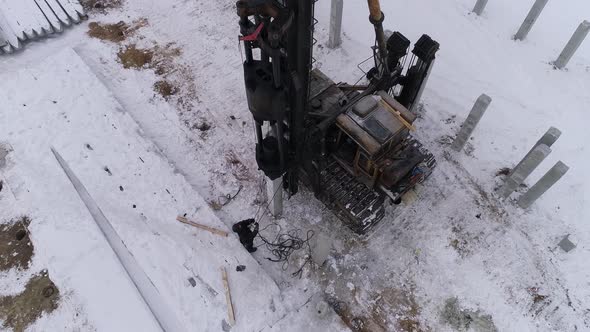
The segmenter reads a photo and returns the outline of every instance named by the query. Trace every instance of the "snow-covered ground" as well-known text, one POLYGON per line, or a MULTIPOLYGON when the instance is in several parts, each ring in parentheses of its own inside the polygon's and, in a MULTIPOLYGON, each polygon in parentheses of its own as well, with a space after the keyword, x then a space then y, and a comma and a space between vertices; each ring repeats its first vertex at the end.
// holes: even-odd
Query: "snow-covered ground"
MULTIPOLYGON (((530 331, 590 331, 590 269, 588 265, 590 233, 589 175, 590 153, 586 147, 590 134, 585 127, 590 99, 590 44, 585 42, 564 72, 549 66, 579 23, 590 15, 590 5, 584 0, 550 2, 525 42, 510 40, 533 1, 498 0, 491 2, 481 18, 469 13, 474 1, 399 0, 382 2, 386 28, 400 31, 413 41, 426 32, 442 45, 424 97, 416 136, 438 157, 439 167, 418 193, 419 199, 390 210, 387 218, 368 238, 356 238, 305 191, 285 203, 285 217, 276 223, 285 229, 315 230, 315 238, 330 239, 332 250, 326 266, 306 265, 301 279, 290 276, 304 262, 306 251, 297 252, 288 266, 268 262, 269 252, 263 247, 253 255, 256 264, 234 238, 225 242, 174 222, 177 213, 187 213, 226 225, 256 215, 265 199, 261 174, 257 173, 253 150, 254 134, 244 97, 237 23, 233 2, 166 0, 127 1, 122 8, 90 16, 89 22, 146 22, 117 43, 87 37, 85 23, 54 39, 31 44, 23 52, 0 59, 2 110, 0 114, 0 142, 12 145, 8 164, 0 173, 15 197, 0 191, 1 222, 23 213, 33 218, 30 228, 35 250, 31 271, 47 268, 53 281, 66 295, 59 309, 37 321, 32 328, 42 330, 147 330, 156 326, 48 150, 50 144, 57 147, 81 178, 187 329, 217 331, 226 315, 224 297, 206 299, 206 290, 192 288, 184 283, 189 275, 182 263, 192 262, 194 271, 220 292, 219 266, 225 257, 249 263, 244 275, 232 271, 236 285, 237 330, 318 330, 343 328, 331 312, 317 314, 325 299, 351 329, 361 325, 368 331, 454 330, 452 321, 451 298, 457 298, 460 307, 455 314, 472 312, 471 330, 530 331), (560 159, 571 167, 567 175, 527 212, 508 202, 500 202, 493 193, 501 182, 497 170, 514 165, 551 125, 564 132, 541 167, 526 181, 529 186, 560 159), (480 93, 491 95, 493 102, 470 142, 469 153, 451 153, 446 142, 454 135, 480 93), (123 69, 118 60, 119 49, 130 45, 155 50, 166 68, 123 69), (171 81, 179 90, 166 100, 152 90, 155 81, 171 81), (236 198, 212 213, 201 198, 216 203, 243 187, 236 198), (556 246, 566 233, 578 247, 568 254, 556 246), (50 68, 59 67, 86 74, 70 79, 50 68), (55 86, 33 82, 36 76, 55 76, 55 86), (93 84, 71 83, 94 75, 102 82, 93 84), (200 236, 215 241, 214 249, 201 247, 200 236), (119 134, 112 137, 109 126, 116 122, 119 134), (80 127, 66 131, 69 119, 80 127), (114 176, 104 175, 107 162, 114 176), (92 151, 85 150, 85 142, 97 147, 92 151), (72 102, 63 105, 54 94, 72 102), (99 121, 104 113, 113 121, 99 121), (277 312, 269 310, 271 298, 277 312)), ((330 1, 320 0, 316 6, 317 25, 315 55, 319 67, 336 81, 355 82, 361 74, 355 65, 369 56, 373 38, 365 1, 345 2, 342 48, 331 50, 326 47, 330 1)), ((1 295, 19 293, 28 272, 2 272, 1 295)), ((267 217, 260 222, 263 229, 272 221, 267 217)), ((271 235, 276 225, 264 231, 271 235)))
MULTIPOLYGON (((85 208, 48 148, 53 145, 60 152, 80 178, 160 293, 162 302, 177 315, 183 330, 218 330, 227 316, 220 267, 229 270, 237 324, 234 328, 246 331, 259 330, 272 325, 287 314, 276 285, 234 237, 224 238, 204 232, 197 232, 175 220, 177 215, 182 214, 203 224, 227 230, 205 202, 175 170, 152 143, 143 139, 141 130, 73 50, 67 49, 33 67, 3 74, 2 89, 9 97, 3 102, 6 108, 0 116, 4 142, 9 142, 10 148, 4 177, 7 183, 3 196, 33 220, 29 229, 36 252, 32 273, 38 265, 47 269, 63 295, 59 320, 40 323, 34 326, 37 330, 58 329, 61 324, 71 329, 122 330, 158 331, 157 326, 85 208), (75 325, 67 320, 79 311, 85 324, 75 325), (199 278, 196 291, 189 285, 188 277, 199 278), (234 270, 236 265, 246 265, 247 269, 239 273, 234 270), (209 294, 208 287, 216 290, 216 295, 209 294)), ((17 272, 12 269, 3 280, 3 288, 9 293, 18 293, 20 287, 13 285, 17 272)), ((19 216, 7 214, 6 218, 19 216)))

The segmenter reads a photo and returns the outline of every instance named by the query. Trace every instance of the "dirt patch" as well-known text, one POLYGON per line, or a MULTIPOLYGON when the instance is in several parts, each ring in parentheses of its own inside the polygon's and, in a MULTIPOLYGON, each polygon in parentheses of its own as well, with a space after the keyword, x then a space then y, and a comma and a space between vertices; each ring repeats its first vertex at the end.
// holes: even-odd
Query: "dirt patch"
POLYGON ((355 332, 384 332, 388 330, 383 326, 374 322, 369 318, 362 315, 356 315, 351 311, 350 307, 346 302, 338 300, 334 298, 328 298, 327 302, 341 319, 346 326, 355 332))
POLYGON ((57 308, 60 296, 58 289, 49 277, 47 271, 44 271, 32 277, 28 282, 23 292, 17 295, 13 296, 0 297, 0 317, 4 322, 2 327, 7 328, 11 328, 16 332, 22 332, 35 321, 44 313, 50 313, 57 308))
POLYGON ((531 295, 533 302, 533 304, 536 304, 544 301, 549 297, 546 295, 542 295, 538 292, 541 290, 537 287, 531 287, 527 289, 528 293, 531 295))
POLYGON ((465 331, 470 330, 482 332, 497 332, 497 329, 494 324, 491 316, 484 314, 479 311, 473 311, 466 309, 462 309, 457 298, 451 298, 446 300, 441 313, 441 317, 443 321, 451 326, 457 331, 465 331))
POLYGON ((135 21, 130 25, 122 21, 114 24, 105 24, 98 22, 90 22, 88 26, 89 28, 88 35, 94 38, 118 43, 123 41, 126 39, 139 29, 149 24, 148 23, 147 19, 143 18, 135 21))
POLYGON ((346 325, 353 331, 358 332, 383 332, 392 330, 406 332, 417 332, 428 331, 430 328, 422 326, 419 320, 420 308, 411 291, 389 288, 387 288, 382 291, 371 296, 370 304, 368 308, 362 312, 353 312, 352 308, 361 308, 354 297, 350 298, 351 304, 334 298, 329 298, 327 302, 341 318, 346 325))
MULTIPOLYGON (((177 58, 182 54, 182 50, 173 43, 169 43, 163 46, 155 43, 153 47, 145 48, 139 48, 135 45, 130 45, 120 49, 118 53, 119 60, 125 68, 144 69, 153 69, 155 74, 161 77, 154 85, 154 90, 168 101, 174 101, 181 110, 189 112, 193 111, 193 102, 199 102, 196 90, 196 86, 192 72, 191 67, 185 64, 178 62, 177 58)), ((199 130, 203 133, 207 131, 211 128, 210 124, 206 122, 201 122, 198 127, 190 126, 190 128, 199 130)))
POLYGON ((156 92, 160 95, 166 100, 169 100, 171 96, 172 96, 178 93, 179 89, 177 86, 170 82, 166 80, 160 80, 155 83, 153 87, 156 92))
POLYGON ((155 56, 155 60, 153 63, 152 67, 157 75, 166 77, 167 75, 182 71, 186 68, 175 63, 175 59, 180 56, 182 52, 180 48, 176 47, 174 43, 169 43, 164 46, 155 45, 151 50, 155 56))
MULTIPOLYGON (((212 126, 205 120, 203 120, 198 123, 194 124, 192 127, 193 129, 197 129, 202 132, 206 132, 211 129, 212 126)), ((228 160, 233 164, 236 164, 235 159, 229 158, 232 160, 228 160)))
POLYGON ((407 332, 421 332, 429 329, 423 327, 419 322, 420 308, 415 298, 412 290, 407 290, 388 288, 380 292, 375 305, 382 310, 372 310, 372 314, 375 321, 385 321, 386 317, 385 316, 392 312, 396 312, 395 316, 397 325, 397 330, 407 332))
POLYGON ((452 239, 449 244, 450 246, 454 248, 457 252, 462 253, 466 251, 467 245, 468 244, 466 240, 462 239, 463 240, 456 239, 452 239))
POLYGON ((233 151, 229 151, 225 156, 228 167, 230 168, 232 173, 237 180, 243 181, 247 181, 253 178, 248 168, 233 151))
POLYGON ((448 118, 442 121, 446 124, 454 124, 456 121, 456 115, 453 115, 448 118))
POLYGON ((110 9, 119 8, 123 5, 123 0, 81 0, 80 3, 86 12, 90 13, 95 12, 103 13, 110 9))
POLYGON ((217 201, 212 200, 208 202, 208 204, 213 210, 218 211, 222 209, 223 207, 223 205, 217 201))
POLYGON ((119 60, 125 68, 133 68, 137 69, 146 68, 153 69, 156 75, 165 77, 170 74, 171 74, 187 69, 183 67, 177 66, 174 62, 175 58, 182 54, 181 48, 175 47, 175 43, 168 43, 167 45, 161 46, 156 44, 152 47, 148 48, 139 48, 134 44, 128 45, 119 49, 118 56, 119 60))
POLYGON ((124 68, 128 69, 130 68, 139 69, 147 67, 150 67, 154 58, 154 54, 150 49, 145 49, 137 48, 135 44, 132 44, 120 49, 117 55, 120 61, 124 68))
POLYGON ((477 240, 478 238, 473 236, 468 232, 464 230, 460 224, 455 224, 451 229, 453 236, 450 240, 449 245, 451 247, 463 258, 468 257, 471 253, 471 246, 469 240, 477 240))
POLYGON ((508 176, 510 174, 511 170, 511 168, 507 167, 506 167, 499 169, 496 173, 496 177, 503 176, 508 176))
MULTIPOLYGON (((191 67, 185 63, 179 62, 177 58, 182 54, 182 49, 172 42, 162 45, 154 42, 152 47, 139 48, 135 43, 120 48, 117 54, 119 62, 127 69, 152 69, 156 75, 161 77, 153 84, 153 90, 167 101, 175 103, 180 110, 181 115, 185 112, 193 112, 194 105, 200 102, 197 95, 196 86, 191 67)), ((138 20, 128 27, 123 21, 113 26, 104 26, 92 25, 91 29, 98 38, 109 40, 116 42, 122 42, 127 36, 143 26, 147 25, 147 20, 138 20)), ((188 126, 192 129, 197 129, 201 131, 201 137, 205 138, 205 133, 212 127, 204 121, 198 128, 188 126)))
POLYGON ((30 223, 30 219, 27 217, 21 217, 20 219, 14 220, 7 224, 0 224, 0 271, 6 271, 14 268, 21 269, 28 269, 34 250, 33 245, 29 237, 28 229, 27 228, 30 223))

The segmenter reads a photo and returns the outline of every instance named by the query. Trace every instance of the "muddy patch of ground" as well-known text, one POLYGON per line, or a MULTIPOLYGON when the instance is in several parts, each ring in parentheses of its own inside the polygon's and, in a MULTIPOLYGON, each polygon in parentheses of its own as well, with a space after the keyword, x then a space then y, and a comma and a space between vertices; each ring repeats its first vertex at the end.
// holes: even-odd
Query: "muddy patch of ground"
POLYGON ((531 295, 533 303, 536 304, 543 301, 547 299, 547 297, 549 296, 540 294, 540 290, 539 287, 531 287, 527 289, 528 293, 531 295))
MULTIPOLYGON (((546 310, 548 306, 552 305, 553 299, 548 295, 542 294, 540 288, 535 286, 536 287, 531 287, 527 288, 527 292, 530 294, 532 302, 530 305, 529 312, 533 317, 536 317, 546 310)), ((568 306, 572 307, 571 306, 571 300, 569 300, 569 294, 568 296, 568 306)))
POLYGON ((33 255, 34 249, 33 245, 29 237, 28 229, 27 228, 30 223, 30 219, 27 217, 21 217, 20 219, 14 220, 7 224, 0 224, 0 271, 6 271, 14 268, 21 269, 27 269, 31 261, 33 255))
MULTIPOLYGON (((153 84, 153 90, 167 101, 175 101, 178 107, 185 111, 192 111, 192 101, 197 100, 194 79, 191 75, 190 67, 178 62, 177 58, 182 54, 181 48, 176 47, 174 43, 170 43, 163 46, 156 44, 152 47, 146 48, 140 48, 133 44, 122 47, 117 54, 120 63, 127 69, 151 69, 161 78, 153 84)), ((208 130, 210 128, 196 128, 202 131, 208 130)))
POLYGON ((497 328, 494 324, 491 316, 481 312, 479 310, 475 311, 467 309, 462 309, 457 298, 447 299, 441 313, 441 317, 443 321, 451 326, 457 331, 465 331, 470 330, 482 332, 497 332, 497 328))
POLYGON ((354 300, 349 303, 331 298, 327 301, 343 321, 352 331, 359 332, 384 332, 392 330, 403 332, 420 332, 430 330, 426 327, 422 326, 419 320, 420 309, 416 301, 412 295, 404 291, 395 289, 387 288, 382 293, 374 294, 374 302, 361 312, 355 312, 354 308, 359 308, 363 307, 354 300))
POLYGON ((376 301, 372 313, 374 321, 386 321, 387 317, 391 312, 395 312, 397 330, 405 332, 418 332, 428 330, 421 325, 419 320, 420 312, 420 308, 415 298, 412 290, 406 290, 400 289, 388 288, 380 292, 376 297, 376 301))
POLYGON ((182 52, 181 52, 180 48, 175 47, 173 43, 169 43, 168 45, 162 46, 156 44, 152 47, 148 48, 139 48, 134 44, 128 45, 120 49, 117 55, 124 68, 130 68, 139 69, 146 68, 153 69, 156 74, 160 76, 165 76, 179 70, 174 61, 176 57, 180 56, 182 52))
POLYGON ((328 285, 328 295, 327 302, 341 318, 346 325, 354 332, 384 332, 389 331, 414 332, 429 331, 429 328, 420 322, 421 309, 415 297, 412 289, 400 289, 387 287, 376 292, 364 293, 350 282, 344 282, 344 287, 338 285, 342 280, 335 280, 333 287, 328 285))
POLYGON ((496 172, 496 177, 504 177, 509 175, 511 171, 511 168, 507 167, 504 167, 500 169, 496 172))
POLYGON ((88 26, 89 30, 87 32, 89 36, 102 40, 109 41, 117 43, 121 42, 125 40, 130 36, 134 34, 137 30, 148 25, 147 19, 143 18, 130 23, 132 24, 127 24, 126 22, 122 21, 113 24, 109 24, 98 22, 90 22, 88 26))
POLYGON ((469 232, 465 231, 461 225, 461 223, 457 223, 453 225, 451 230, 453 235, 450 239, 449 246, 453 248, 459 255, 460 257, 464 258, 468 256, 472 253, 470 241, 477 240, 477 237, 472 236, 469 232))
POLYGON ((137 48, 135 44, 132 44, 120 49, 117 55, 119 60, 124 68, 128 69, 132 68, 134 69, 149 68, 152 64, 154 58, 154 54, 152 50, 146 49, 137 48))
POLYGON ((80 3, 84 9, 88 13, 93 13, 97 12, 99 13, 103 13, 111 9, 120 8, 123 4, 123 0, 81 0, 80 3))
POLYGON ((172 83, 166 80, 160 80, 156 82, 155 82, 153 87, 156 92, 162 96, 165 100, 169 100, 171 96, 176 95, 178 92, 179 88, 172 83))
POLYGON ((0 319, 4 321, 2 328, 11 328, 16 332, 21 332, 34 322, 44 313, 50 313, 57 308, 60 296, 59 291, 55 284, 50 279, 47 271, 44 271, 34 276, 28 281, 23 292, 17 295, 11 296, 0 297, 0 319))
POLYGON ((155 56, 155 60, 152 65, 152 67, 157 75, 162 76, 166 76, 183 69, 176 62, 176 58, 182 54, 182 50, 173 43, 169 43, 164 46, 162 46, 155 44, 151 49, 155 56))
POLYGON ((241 160, 234 151, 229 151, 225 157, 228 167, 230 168, 233 175, 237 180, 244 181, 249 181, 254 179, 253 175, 251 174, 249 169, 241 160))

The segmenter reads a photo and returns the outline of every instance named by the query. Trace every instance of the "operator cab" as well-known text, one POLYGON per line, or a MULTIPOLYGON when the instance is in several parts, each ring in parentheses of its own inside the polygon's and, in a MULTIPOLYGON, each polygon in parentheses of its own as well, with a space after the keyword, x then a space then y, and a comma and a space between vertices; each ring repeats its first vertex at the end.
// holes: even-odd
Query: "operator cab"
MULTIPOLYGON (((381 190, 395 202, 409 189, 418 182, 422 181, 430 172, 432 167, 426 167, 425 161, 432 159, 431 165, 435 160, 422 151, 420 144, 410 136, 416 116, 389 94, 384 91, 379 91, 374 94, 363 97, 336 118, 335 124, 330 128, 328 135, 328 151, 339 164, 369 187, 381 190)), ((354 96, 346 93, 316 68, 312 73, 312 96, 311 105, 316 114, 327 114, 338 108, 345 107, 354 96)))
MULTIPOLYGON (((352 150, 351 140, 356 148, 353 159, 348 158, 339 160, 348 164, 355 176, 362 176, 370 187, 379 187, 384 191, 396 202, 409 183, 404 183, 404 178, 413 171, 426 157, 414 143, 409 136, 410 131, 414 131, 413 122, 417 117, 384 91, 380 91, 376 94, 367 96, 358 101, 353 107, 337 117, 336 124, 340 131, 340 139, 344 138, 342 150, 352 150)), ((416 178, 409 181, 415 182, 422 179, 416 178)), ((343 154, 335 153, 337 158, 343 154)))

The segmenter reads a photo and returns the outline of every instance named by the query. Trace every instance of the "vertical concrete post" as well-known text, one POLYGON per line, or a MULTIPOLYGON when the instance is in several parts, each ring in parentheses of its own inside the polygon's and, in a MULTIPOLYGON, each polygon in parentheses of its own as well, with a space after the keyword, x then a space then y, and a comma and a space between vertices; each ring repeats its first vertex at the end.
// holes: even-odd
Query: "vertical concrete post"
POLYGON ((461 151, 473 132, 475 128, 485 113, 488 107, 492 100, 490 97, 483 93, 477 100, 467 118, 463 124, 452 145, 451 148, 457 152, 461 151))
POLYGON ((524 194, 522 195, 518 201, 518 204, 521 208, 526 209, 528 208, 549 189, 556 183, 566 174, 569 169, 569 167, 563 163, 564 162, 559 161, 534 185, 524 194))
POLYGON ((534 4, 518 31, 514 37, 515 40, 524 40, 530 31, 532 27, 540 15, 544 8, 548 2, 548 0, 536 0, 534 4))
POLYGON ((590 30, 590 22, 585 20, 578 27, 554 64, 558 69, 562 69, 566 66, 585 38, 588 34, 590 30))
POLYGON ((273 216, 277 219, 281 217, 283 212, 283 200, 282 177, 272 180, 269 178, 266 179, 267 196, 269 204, 270 211, 273 216))
POLYGON ((515 169, 519 168, 521 165, 529 156, 536 147, 542 144, 544 144, 550 147, 554 144, 561 135, 561 131, 554 127, 550 127, 547 131, 535 144, 531 149, 519 163, 511 171, 508 176, 512 175, 515 169))
POLYGON ((335 48, 341 45, 342 41, 341 36, 341 32, 343 9, 343 0, 331 0, 331 12, 330 21, 328 47, 331 48, 335 48))
POLYGON ((511 176, 508 177, 504 185, 500 191, 500 196, 504 198, 508 198, 540 164, 546 157, 550 154, 551 150, 546 144, 542 144, 535 147, 525 160, 518 166, 520 167, 515 168, 511 176))
POLYGON ((473 9, 473 12, 479 16, 481 16, 488 2, 488 0, 477 0, 477 1, 473 9))

